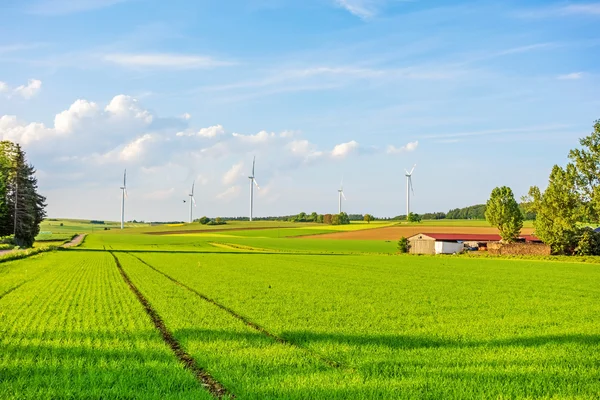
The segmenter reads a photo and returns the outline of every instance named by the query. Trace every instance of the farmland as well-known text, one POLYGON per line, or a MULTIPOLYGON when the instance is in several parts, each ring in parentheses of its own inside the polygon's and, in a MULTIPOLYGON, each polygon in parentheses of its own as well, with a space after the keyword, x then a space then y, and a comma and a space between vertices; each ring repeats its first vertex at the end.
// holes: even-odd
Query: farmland
MULTIPOLYGON (((285 228, 264 224, 260 229, 149 235, 149 227, 89 234, 81 247, 0 264, 0 398, 57 398, 61 397, 146 398, 332 399, 421 398, 597 398, 600 394, 600 340, 597 316, 600 311, 600 271, 596 264, 558 261, 395 255, 395 240, 323 240, 322 229, 294 226, 285 228), (305 239, 303 233, 317 230, 319 234, 305 239)), ((346 230, 368 233, 392 228, 361 230, 370 226, 356 223, 346 230)))

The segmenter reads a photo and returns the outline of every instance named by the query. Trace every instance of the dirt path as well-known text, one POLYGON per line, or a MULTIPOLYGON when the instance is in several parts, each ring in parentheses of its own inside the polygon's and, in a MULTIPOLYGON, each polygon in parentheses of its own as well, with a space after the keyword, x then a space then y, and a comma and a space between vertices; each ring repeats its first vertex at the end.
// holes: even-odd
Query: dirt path
POLYGON ((75 236, 72 240, 62 245, 62 247, 66 248, 78 246, 83 240, 86 235, 87 234, 80 234, 76 236, 75 236))

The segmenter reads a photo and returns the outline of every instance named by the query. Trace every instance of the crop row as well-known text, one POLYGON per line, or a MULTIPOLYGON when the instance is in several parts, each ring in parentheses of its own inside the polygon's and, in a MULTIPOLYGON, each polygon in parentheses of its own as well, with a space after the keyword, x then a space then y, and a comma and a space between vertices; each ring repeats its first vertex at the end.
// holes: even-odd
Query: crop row
MULTIPOLYGON (((170 254, 135 254, 163 273, 235 312, 296 346, 340 362, 349 368, 330 372, 338 381, 333 384, 310 383, 312 388, 325 397, 390 398, 541 397, 549 393, 561 397, 590 398, 600 394, 600 325, 595 317, 600 310, 600 273, 594 265, 423 257, 262 255, 170 254)), ((213 326, 212 322, 194 320, 201 301, 181 291, 180 297, 168 296, 170 306, 181 305, 191 308, 166 319, 167 323, 185 324, 184 333, 199 326, 213 326)), ((306 386, 290 380, 286 385, 291 398, 301 398, 306 386)), ((279 368, 279 373, 290 377, 307 376, 306 372, 296 366, 292 368, 279 368)), ((215 342, 214 352, 220 355, 229 354, 227 344, 215 342)), ((151 270, 138 263, 140 283, 151 270)), ((215 363, 212 372, 232 370, 215 363)), ((158 287, 148 295, 152 302, 159 292, 158 287)), ((203 333, 192 331, 187 341, 203 333)), ((266 384, 264 379, 254 384, 258 387, 266 384)), ((200 345, 198 354, 207 351, 200 345)), ((236 343, 235 335, 228 340, 236 343)))
MULTIPOLYGON (((119 273, 112 258, 108 253, 61 252, 46 255, 40 258, 15 262, 15 268, 36 270, 48 265, 54 266, 37 278, 29 281, 0 300, 0 399, 84 398, 144 398, 155 399, 182 398, 207 399, 212 398, 183 367, 164 343, 138 301, 128 288, 119 273)), ((12 276, 10 271, 3 278, 12 276)))

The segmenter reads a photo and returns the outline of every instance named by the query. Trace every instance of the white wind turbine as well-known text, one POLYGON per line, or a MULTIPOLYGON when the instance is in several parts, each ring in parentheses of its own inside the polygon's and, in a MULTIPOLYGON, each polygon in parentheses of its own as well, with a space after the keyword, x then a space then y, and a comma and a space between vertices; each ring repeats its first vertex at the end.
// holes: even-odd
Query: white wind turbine
POLYGON ((342 210, 342 199, 345 200, 347 200, 344 194, 343 185, 343 177, 342 179, 340 189, 338 189, 338 213, 341 214, 342 210))
POLYGON ((253 163, 252 172, 251 176, 247 177, 250 179, 250 221, 254 220, 253 219, 253 215, 254 189, 254 184, 259 190, 260 188, 255 178, 255 158, 254 156, 253 163))
POLYGON ((410 213, 410 192, 412 192, 414 197, 414 191, 412 183, 412 175, 416 166, 416 163, 412 168, 410 172, 406 171, 405 169, 407 182, 406 183, 406 189, 407 193, 406 194, 407 198, 406 202, 407 206, 407 210, 406 214, 408 220, 408 217, 410 213))
POLYGON ((190 199, 190 213, 189 222, 192 223, 193 221, 193 207, 196 207, 196 202, 194 196, 194 194, 195 180, 192 185, 191 192, 189 195, 190 199))
POLYGON ((125 200, 127 196, 126 183, 126 170, 125 168, 124 175, 123 186, 119 188, 122 190, 122 194, 121 215, 121 229, 124 229, 125 215, 124 217, 125 207, 125 200))

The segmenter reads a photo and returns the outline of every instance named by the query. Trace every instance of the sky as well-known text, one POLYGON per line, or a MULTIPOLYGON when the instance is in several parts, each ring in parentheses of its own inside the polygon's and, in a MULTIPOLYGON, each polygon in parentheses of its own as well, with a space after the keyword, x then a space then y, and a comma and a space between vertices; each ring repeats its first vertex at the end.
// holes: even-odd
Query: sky
POLYGON ((303 0, 1 0, 0 11, 0 139, 20 142, 37 171, 40 192, 47 197, 49 217, 119 220, 123 171, 127 169, 126 219, 153 221, 188 220, 187 197, 195 181, 196 216, 248 216, 252 158, 256 156, 255 216, 337 212, 338 191, 343 179, 345 212, 388 217, 406 213, 405 169, 414 168, 411 211, 425 213, 484 203, 494 187, 507 185, 521 198, 533 184, 544 188, 553 164, 565 165, 568 153, 600 117, 600 2, 550 1, 303 0))

